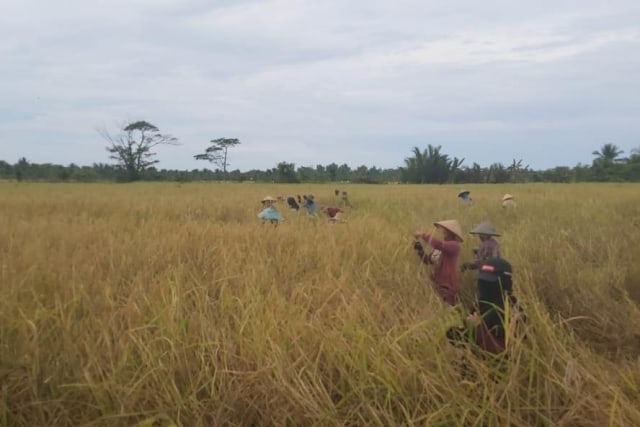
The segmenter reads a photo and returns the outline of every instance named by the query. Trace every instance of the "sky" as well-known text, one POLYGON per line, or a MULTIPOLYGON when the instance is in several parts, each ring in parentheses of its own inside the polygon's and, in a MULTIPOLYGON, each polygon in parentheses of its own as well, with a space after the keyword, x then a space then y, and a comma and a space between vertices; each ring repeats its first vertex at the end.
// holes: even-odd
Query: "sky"
POLYGON ((516 158, 536 169, 592 162, 593 151, 610 142, 628 152, 640 146, 640 0, 541 0, 526 2, 507 0, 463 1, 393 0, 0 0, 0 159, 13 163, 25 156, 30 162, 87 165, 110 162, 99 129, 115 132, 131 121, 145 120, 179 139, 181 146, 158 146, 159 168, 184 169, 211 167, 192 158, 217 137, 238 138, 242 144, 229 151, 229 169, 267 169, 284 160, 303 167, 332 163, 390 168, 401 166, 413 147, 441 146, 444 153, 486 166, 495 162, 510 163, 516 158))

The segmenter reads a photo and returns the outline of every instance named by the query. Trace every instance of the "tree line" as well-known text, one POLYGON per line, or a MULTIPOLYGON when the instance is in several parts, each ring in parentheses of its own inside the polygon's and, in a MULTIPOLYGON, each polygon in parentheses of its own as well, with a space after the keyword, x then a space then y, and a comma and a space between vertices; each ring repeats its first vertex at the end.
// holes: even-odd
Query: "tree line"
POLYGON ((441 146, 428 145, 424 150, 414 147, 401 168, 382 169, 363 165, 353 168, 346 164, 331 163, 327 165, 301 166, 285 161, 279 162, 275 167, 264 170, 228 170, 229 150, 241 143, 237 138, 220 138, 212 140, 203 153, 194 155, 195 159, 209 162, 216 168, 212 169, 173 170, 158 169, 155 148, 162 145, 180 145, 178 139, 170 135, 161 133, 157 127, 145 121, 137 121, 125 125, 114 134, 103 129, 98 132, 107 142, 106 150, 114 164, 95 163, 91 166, 44 164, 31 163, 24 157, 14 164, 0 160, 0 179, 31 180, 56 182, 143 181, 241 181, 292 183, 313 182, 347 182, 377 184, 394 182, 426 184, 463 183, 588 182, 640 182, 640 148, 632 150, 629 157, 622 157, 624 152, 609 142, 593 153, 594 159, 590 165, 562 166, 544 170, 533 170, 520 159, 515 159, 509 164, 495 163, 485 167, 475 163, 465 166, 465 159, 450 156, 443 152, 441 146))

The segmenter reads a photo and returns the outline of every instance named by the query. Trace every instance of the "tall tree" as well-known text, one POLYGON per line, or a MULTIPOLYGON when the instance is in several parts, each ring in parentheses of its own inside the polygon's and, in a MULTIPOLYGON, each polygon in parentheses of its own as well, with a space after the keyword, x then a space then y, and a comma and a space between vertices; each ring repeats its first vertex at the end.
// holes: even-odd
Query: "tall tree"
POLYGON ((507 167, 510 175, 510 182, 524 182, 526 178, 526 175, 529 171, 529 165, 523 166, 523 160, 521 159, 517 160, 513 158, 511 165, 507 167))
POLYGON ((593 160, 592 167, 596 181, 615 181, 621 179, 620 174, 622 171, 619 164, 624 163, 627 159, 619 158, 624 152, 618 148, 615 144, 607 143, 602 146, 600 150, 593 151, 592 154, 597 157, 593 160))
POLYGON ((276 178, 277 182, 284 183, 295 183, 299 182, 296 172, 295 164, 282 161, 284 162, 277 163, 276 172, 276 178))
POLYGON ((417 147, 413 147, 413 156, 405 159, 405 166, 402 170, 402 178, 404 182, 421 183, 437 183, 442 184, 453 178, 462 166, 464 159, 459 159, 455 156, 452 160, 448 155, 441 153, 441 146, 433 146, 429 144, 427 148, 422 151, 417 147))
POLYGON ((227 162, 228 156, 228 150, 233 147, 242 143, 236 138, 220 138, 209 141, 212 145, 205 149, 205 153, 195 155, 194 158, 198 160, 206 160, 215 164, 222 169, 225 176, 227 175, 227 167, 231 165, 227 162))
POLYGON ((159 145, 179 145, 177 138, 167 134, 162 134, 157 127, 146 121, 136 121, 125 126, 116 134, 111 134, 105 129, 99 129, 98 132, 109 144, 106 148, 110 154, 110 158, 117 161, 118 167, 126 173, 126 180, 131 181, 135 181, 140 179, 142 171, 158 162, 158 160, 153 160, 157 153, 150 151, 155 147, 159 145))
POLYGON ((602 146, 600 150, 593 151, 592 154, 597 158, 593 160, 595 162, 614 163, 623 160, 619 158, 625 151, 619 149, 615 144, 607 143, 602 146))

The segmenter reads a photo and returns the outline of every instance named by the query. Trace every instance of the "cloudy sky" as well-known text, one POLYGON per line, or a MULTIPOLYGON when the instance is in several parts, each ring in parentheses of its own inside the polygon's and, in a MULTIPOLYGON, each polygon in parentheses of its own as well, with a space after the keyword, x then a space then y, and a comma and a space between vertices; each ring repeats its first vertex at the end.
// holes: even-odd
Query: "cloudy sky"
POLYGON ((462 1, 384 0, 0 0, 0 158, 13 163, 23 156, 33 162, 92 164, 109 160, 97 128, 115 129, 125 121, 146 120, 180 139, 182 146, 158 148, 159 167, 192 169, 208 166, 193 159, 215 137, 238 137, 242 144, 231 151, 231 169, 270 168, 283 159, 305 166, 332 162, 384 167, 400 166, 413 146, 442 145, 443 152, 485 165, 498 161, 509 164, 515 157, 536 168, 591 162, 591 152, 609 141, 628 151, 640 145, 640 0, 541 0, 525 2, 509 0, 462 1))

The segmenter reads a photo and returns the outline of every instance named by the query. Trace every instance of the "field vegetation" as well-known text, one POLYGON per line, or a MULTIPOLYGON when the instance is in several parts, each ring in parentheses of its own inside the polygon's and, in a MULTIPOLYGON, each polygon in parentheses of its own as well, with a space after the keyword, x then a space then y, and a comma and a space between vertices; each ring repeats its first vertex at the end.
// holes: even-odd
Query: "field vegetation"
MULTIPOLYGON (((0 426, 143 426, 283 425, 574 426, 639 426, 640 418, 640 191, 633 184, 584 184, 470 185, 475 205, 463 206, 456 199, 459 186, 343 185, 355 207, 347 213, 348 223, 336 225, 290 212, 279 204, 287 220, 279 226, 262 225, 256 216, 262 196, 313 193, 321 206, 333 202, 333 185, 206 184, 38 184, 1 182, 0 188, 0 426), (459 323, 462 309, 445 306, 428 285, 427 269, 413 253, 411 234, 418 229, 431 230, 433 220, 457 218, 466 230, 488 218, 501 233, 502 254, 514 265, 514 288, 528 315, 523 334, 508 340, 508 361, 501 364, 447 344, 445 330, 459 323), (505 191, 516 195, 517 209, 503 210, 499 202, 505 191), (465 352, 474 375, 462 379, 458 362, 465 352)), ((462 299, 467 307, 473 299, 474 272, 463 274, 462 299)), ((460 261, 469 260, 477 242, 469 235, 460 261)))

